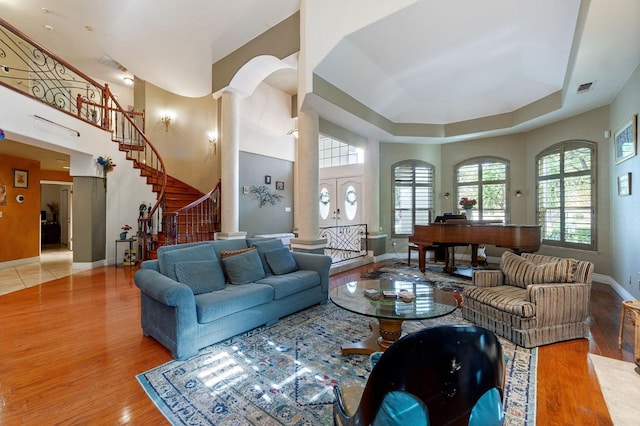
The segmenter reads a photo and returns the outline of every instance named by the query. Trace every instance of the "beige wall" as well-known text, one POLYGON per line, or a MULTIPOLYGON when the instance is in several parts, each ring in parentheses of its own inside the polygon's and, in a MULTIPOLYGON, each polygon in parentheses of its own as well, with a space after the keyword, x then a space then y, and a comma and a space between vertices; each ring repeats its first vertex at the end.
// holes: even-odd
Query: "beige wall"
POLYGON ((136 98, 136 107, 145 109, 146 117, 146 134, 163 158, 169 175, 190 185, 205 193, 214 188, 220 178, 219 161, 220 150, 215 148, 208 140, 208 131, 218 132, 218 122, 217 117, 218 103, 210 95, 198 98, 189 98, 170 93, 149 83, 145 83, 144 90, 136 88, 136 95, 144 93, 144 105, 140 105, 136 98), (161 113, 168 110, 175 115, 170 124, 167 132, 161 120, 161 113))

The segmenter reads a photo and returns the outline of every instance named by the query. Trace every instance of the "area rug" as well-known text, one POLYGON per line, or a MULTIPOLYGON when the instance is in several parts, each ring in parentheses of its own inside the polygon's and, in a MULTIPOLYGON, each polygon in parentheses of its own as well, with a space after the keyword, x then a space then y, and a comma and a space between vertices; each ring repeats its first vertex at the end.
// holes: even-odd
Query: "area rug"
MULTIPOLYGON (((161 412, 173 425, 332 425, 333 385, 365 384, 369 374, 368 357, 361 355, 342 356, 339 349, 342 344, 359 341, 368 336, 368 318, 351 313, 329 303, 313 307, 283 319, 274 325, 261 327, 201 350, 197 356, 185 361, 172 361, 136 376, 139 382, 161 412)), ((505 354, 508 358, 505 402, 506 406, 506 425, 535 425, 535 402, 537 351, 520 348, 507 341, 501 340, 505 354)), ((405 333, 442 324, 465 323, 458 309, 453 314, 433 320, 405 322, 403 328, 405 333)))
POLYGON ((594 367, 606 404, 614 426, 638 425, 640 417, 640 407, 637 405, 640 400, 640 368, 633 363, 605 357, 593 354, 589 354, 589 358, 594 367))

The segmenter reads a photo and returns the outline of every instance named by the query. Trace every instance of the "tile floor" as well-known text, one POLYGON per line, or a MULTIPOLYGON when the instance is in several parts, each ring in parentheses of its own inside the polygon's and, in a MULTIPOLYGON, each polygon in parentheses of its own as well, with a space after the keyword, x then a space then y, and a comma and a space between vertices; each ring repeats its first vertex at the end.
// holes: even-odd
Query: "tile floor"
POLYGON ((73 263, 72 252, 64 245, 47 245, 42 248, 40 262, 36 262, 17 266, 4 269, 0 269, 0 295, 7 294, 19 290, 33 286, 81 271, 82 269, 73 268, 73 263))

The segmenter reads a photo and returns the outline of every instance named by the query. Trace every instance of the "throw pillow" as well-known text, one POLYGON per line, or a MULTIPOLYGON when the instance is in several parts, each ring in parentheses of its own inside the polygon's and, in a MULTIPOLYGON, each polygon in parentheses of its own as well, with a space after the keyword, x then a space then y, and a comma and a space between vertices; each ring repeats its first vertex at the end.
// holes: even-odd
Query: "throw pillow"
POLYGON ((232 284, 242 284, 251 283, 265 277, 264 270, 261 263, 260 258, 256 250, 250 250, 245 252, 228 257, 223 258, 222 260, 227 276, 232 284))
POLYGON ((177 249, 165 252, 162 256, 162 261, 165 265, 166 275, 173 280, 177 280, 175 269, 175 265, 180 263, 189 261, 210 260, 210 261, 217 260, 214 249, 212 244, 203 244, 181 249, 177 249))
POLYGON ((190 287, 193 291, 194 295, 225 289, 225 278, 220 263, 216 260, 206 260, 204 261, 192 261, 179 263, 175 265, 175 269, 177 277, 177 281, 190 287))
POLYGON ((266 276, 271 275, 272 272, 265 258, 265 252, 285 247, 280 239, 251 239, 251 246, 256 248, 260 257, 263 267, 266 276))
POLYGON ((528 261, 517 255, 511 252, 504 252, 502 256, 500 268, 503 272, 505 276, 505 283, 519 287, 524 288, 531 284, 542 283, 567 283, 574 282, 575 259, 558 259, 557 261, 546 263, 535 263, 528 261))
POLYGON ((282 247, 277 249, 268 251, 263 254, 269 267, 273 272, 274 274, 279 275, 290 273, 298 270, 298 266, 289 249, 285 247, 282 247))
POLYGON ((222 251, 221 250, 220 255, 221 260, 224 260, 226 258, 230 257, 247 252, 255 249, 251 248, 241 248, 243 249, 229 250, 222 251))

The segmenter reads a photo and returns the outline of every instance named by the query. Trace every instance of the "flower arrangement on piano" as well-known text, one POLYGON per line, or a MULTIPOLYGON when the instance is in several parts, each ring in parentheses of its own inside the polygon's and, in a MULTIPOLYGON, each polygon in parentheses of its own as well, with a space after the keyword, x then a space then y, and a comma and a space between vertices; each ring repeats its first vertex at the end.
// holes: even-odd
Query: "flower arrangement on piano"
POLYGON ((468 210, 473 208, 477 203, 476 199, 470 199, 467 197, 462 197, 459 202, 459 204, 463 209, 468 210))

